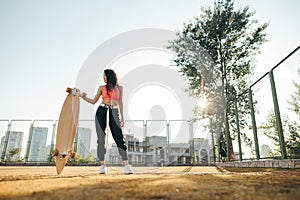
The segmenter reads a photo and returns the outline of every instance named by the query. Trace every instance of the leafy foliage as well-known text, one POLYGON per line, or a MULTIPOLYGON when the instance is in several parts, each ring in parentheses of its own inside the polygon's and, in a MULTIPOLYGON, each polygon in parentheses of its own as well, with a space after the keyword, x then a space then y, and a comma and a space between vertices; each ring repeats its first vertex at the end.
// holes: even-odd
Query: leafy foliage
POLYGON ((23 162, 24 160, 24 158, 20 158, 21 150, 21 148, 14 148, 10 150, 9 151, 5 161, 8 162, 23 162))
POLYGON ((95 162, 92 155, 87 156, 86 158, 81 158, 83 157, 79 154, 76 154, 76 156, 73 160, 73 158, 69 158, 68 161, 68 163, 77 164, 88 164, 95 163, 95 162))
MULTIPOLYGON (((242 94, 247 86, 254 67, 254 56, 259 52, 259 48, 262 43, 266 41, 266 35, 265 30, 269 24, 258 25, 258 21, 252 18, 255 13, 249 11, 249 7, 242 8, 235 10, 233 0, 216 0, 212 8, 202 8, 202 14, 184 25, 183 29, 177 32, 177 38, 170 42, 169 48, 177 54, 173 59, 173 65, 178 67, 180 73, 185 77, 189 84, 189 90, 190 94, 198 98, 205 98, 207 102, 207 106, 196 112, 202 118, 209 117, 212 119, 211 128, 214 132, 220 134, 224 133, 225 123, 231 124, 232 129, 231 137, 235 137, 236 133, 234 112, 233 106, 227 106, 227 103, 235 99, 238 94, 242 94)), ((247 125, 245 115, 249 113, 249 104, 248 99, 244 93, 238 102, 239 116, 241 124, 241 129, 247 125)), ((245 141, 250 141, 245 134, 241 134, 245 137, 245 141)))
MULTIPOLYGON (((288 116, 284 116, 281 120, 282 122, 282 126, 284 133, 285 143, 287 150, 288 155, 293 158, 300 158, 300 125, 299 120, 295 121, 291 120, 288 116)), ((272 156, 281 156, 280 146, 279 133, 277 125, 276 118, 274 111, 269 111, 266 121, 262 123, 259 127, 262 131, 264 135, 271 139, 275 147, 274 152, 272 152, 272 156)), ((291 107, 289 109, 294 112, 300 120, 300 84, 294 81, 295 91, 291 96, 290 100, 288 102, 291 107)), ((299 78, 300 76, 300 70, 298 70, 299 78)))
MULTIPOLYGON (((295 91, 293 95, 292 93, 291 99, 288 103, 291 105, 290 110, 292 110, 298 117, 298 121, 296 122, 290 122, 288 126, 289 133, 289 137, 287 141, 287 148, 288 152, 291 157, 295 157, 300 158, 300 122, 299 124, 300 118, 300 83, 298 83, 295 81, 294 80, 295 91)), ((298 70, 298 75, 300 79, 300 70, 298 70)))
POLYGON ((289 135, 288 139, 286 143, 287 151, 290 157, 295 158, 300 158, 300 138, 299 134, 300 128, 299 123, 298 125, 293 123, 289 123, 288 125, 289 135))
MULTIPOLYGON (((299 120, 300 120, 300 83, 297 83, 296 81, 292 82, 294 83, 295 89, 296 89, 294 93, 291 97, 291 100, 288 102, 290 105, 291 106, 290 109, 291 110, 297 115, 299 120)), ((298 70, 298 75, 300 79, 300 70, 298 70)))
MULTIPOLYGON (((299 124, 296 123, 290 120, 288 116, 284 116, 286 117, 283 117, 282 122, 283 129, 285 133, 285 142, 287 150, 288 153, 290 157, 300 157, 300 139, 299 132, 300 128, 299 124)), ((259 127, 262 131, 263 134, 270 138, 273 143, 275 147, 272 156, 280 156, 281 154, 280 147, 279 134, 276 122, 276 117, 274 112, 270 111, 267 117, 266 122, 262 123, 259 127)))

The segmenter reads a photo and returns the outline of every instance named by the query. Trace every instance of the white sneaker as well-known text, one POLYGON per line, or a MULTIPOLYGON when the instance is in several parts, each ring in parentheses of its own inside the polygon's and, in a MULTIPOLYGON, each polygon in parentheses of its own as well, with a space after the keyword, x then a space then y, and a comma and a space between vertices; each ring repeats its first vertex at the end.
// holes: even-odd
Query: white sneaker
POLYGON ((107 173, 107 169, 106 165, 101 165, 99 170, 99 174, 106 174, 107 173))
POLYGON ((124 174, 133 174, 133 169, 132 171, 131 165, 126 165, 124 169, 124 174))

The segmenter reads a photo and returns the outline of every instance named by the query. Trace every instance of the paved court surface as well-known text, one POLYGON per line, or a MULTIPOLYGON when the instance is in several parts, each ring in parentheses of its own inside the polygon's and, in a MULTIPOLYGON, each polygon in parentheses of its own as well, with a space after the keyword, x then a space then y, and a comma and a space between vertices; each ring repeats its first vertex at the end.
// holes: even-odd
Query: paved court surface
POLYGON ((259 168, 230 168, 204 167, 132 167, 136 174, 130 175, 123 175, 123 167, 108 167, 108 175, 97 175, 98 167, 65 167, 62 174, 57 176, 54 166, 40 167, 14 167, 4 166, 0 168, 0 199, 123 199, 216 199, 298 199, 300 195, 300 170, 275 169, 259 168))

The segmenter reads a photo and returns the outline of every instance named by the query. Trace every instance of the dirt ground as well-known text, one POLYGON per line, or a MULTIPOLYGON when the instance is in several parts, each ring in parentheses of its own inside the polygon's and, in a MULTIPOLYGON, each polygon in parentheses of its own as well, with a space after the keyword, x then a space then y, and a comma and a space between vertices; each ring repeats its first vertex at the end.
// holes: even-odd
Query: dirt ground
POLYGON ((108 175, 97 175, 98 167, 66 167, 61 175, 57 176, 55 172, 55 167, 12 167, 4 166, 0 168, 0 199, 109 199, 116 199, 120 200, 133 199, 199 199, 279 199, 299 199, 300 195, 300 170, 282 169, 250 168, 226 168, 222 169, 215 167, 133 167, 135 174, 131 175, 122 175, 123 167, 108 167, 108 175))

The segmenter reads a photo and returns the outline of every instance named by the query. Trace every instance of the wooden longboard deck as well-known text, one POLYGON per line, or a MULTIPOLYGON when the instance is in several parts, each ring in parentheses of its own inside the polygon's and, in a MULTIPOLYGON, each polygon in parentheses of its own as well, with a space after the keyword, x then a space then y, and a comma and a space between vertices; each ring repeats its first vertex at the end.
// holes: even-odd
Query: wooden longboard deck
POLYGON ((79 96, 79 94, 72 94, 73 92, 69 90, 71 89, 67 87, 67 92, 69 92, 63 104, 59 119, 58 124, 56 139, 56 150, 58 151, 58 155, 56 157, 56 166, 57 174, 61 173, 72 151, 72 148, 76 132, 78 120, 80 103, 79 96))

